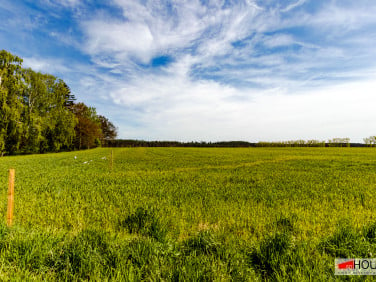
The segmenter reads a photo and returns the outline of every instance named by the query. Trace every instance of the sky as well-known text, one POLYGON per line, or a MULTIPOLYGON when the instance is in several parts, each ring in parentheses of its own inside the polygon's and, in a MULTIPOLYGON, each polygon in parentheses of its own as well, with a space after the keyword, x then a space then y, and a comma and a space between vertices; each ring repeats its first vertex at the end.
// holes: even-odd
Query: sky
POLYGON ((0 47, 24 59, 23 66, 59 77, 69 85, 77 100, 97 109, 97 113, 106 116, 118 127, 119 138, 128 139, 194 141, 221 141, 240 140, 252 142, 308 139, 323 140, 346 136, 353 142, 363 142, 363 138, 376 134, 376 1, 370 0, 120 0, 0 0, 0 47))

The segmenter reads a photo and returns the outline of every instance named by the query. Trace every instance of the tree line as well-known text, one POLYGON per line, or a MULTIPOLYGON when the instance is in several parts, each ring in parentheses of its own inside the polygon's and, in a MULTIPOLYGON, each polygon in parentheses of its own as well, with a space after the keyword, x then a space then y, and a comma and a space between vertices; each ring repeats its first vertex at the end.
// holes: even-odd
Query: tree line
POLYGON ((125 140, 121 139, 117 139, 109 140, 106 144, 106 146, 111 147, 214 147, 229 148, 266 147, 366 147, 366 144, 358 143, 350 143, 350 138, 334 138, 326 142, 318 140, 295 140, 275 142, 263 142, 263 141, 255 143, 244 141, 233 141, 211 142, 190 142, 168 141, 151 141, 137 140, 127 139, 125 140))
POLYGON ((255 143, 251 143, 244 141, 235 141, 213 142, 203 142, 205 141, 197 142, 190 142, 168 141, 147 141, 143 140, 121 139, 115 139, 109 140, 106 144, 106 146, 111 147, 251 147, 255 145, 255 143))
POLYGON ((375 147, 376 145, 376 136, 371 136, 363 139, 365 144, 369 147, 375 147))
POLYGON ((46 74, 22 67, 22 59, 4 50, 0 50, 0 155, 20 153, 33 153, 56 152, 64 150, 68 150, 92 148, 104 144, 117 136, 116 127, 105 117, 96 113, 96 109, 81 102, 76 104, 76 99, 69 87, 63 80, 50 74, 46 74))

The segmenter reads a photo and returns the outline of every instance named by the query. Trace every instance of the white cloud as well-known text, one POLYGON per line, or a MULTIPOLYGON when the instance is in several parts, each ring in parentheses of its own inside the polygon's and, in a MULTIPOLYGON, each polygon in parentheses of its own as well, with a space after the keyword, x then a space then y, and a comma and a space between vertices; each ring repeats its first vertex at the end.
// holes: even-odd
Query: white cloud
POLYGON ((253 8, 257 10, 263 11, 264 9, 262 7, 258 6, 256 2, 251 0, 246 0, 246 3, 253 8))
POLYGON ((60 5, 69 6, 75 6, 79 5, 82 1, 83 0, 58 0, 55 2, 62 4, 60 5))
MULTIPOLYGON (((252 141, 264 140, 315 139, 326 140, 333 137, 351 137, 354 142, 372 134, 372 105, 375 101, 372 92, 376 84, 371 81, 376 77, 368 60, 374 57, 374 38, 364 40, 364 35, 352 36, 354 31, 376 23, 374 15, 375 7, 367 8, 362 4, 339 8, 337 1, 332 1, 314 13, 304 11, 304 0, 295 1, 282 9, 270 8, 261 1, 237 1, 233 7, 222 7, 223 1, 210 1, 210 5, 204 6, 199 0, 185 1, 172 1, 170 6, 164 5, 164 1, 142 1, 114 0, 124 18, 110 18, 104 13, 94 12, 92 17, 83 19, 81 25, 84 35, 81 50, 90 55, 93 66, 81 81, 81 89, 94 94, 90 96, 101 109, 103 100, 115 103, 117 108, 110 113, 119 121, 123 121, 121 138, 197 140, 229 140, 240 139, 252 141), (174 62, 157 70, 145 67, 154 57, 161 55, 169 55, 174 62), (301 34, 295 34, 288 29, 305 27, 301 34), (102 68, 109 69, 107 73, 102 73, 102 68), (273 49, 284 49, 275 53, 273 49)), ((46 70, 54 67, 51 63, 30 59, 25 60, 34 68, 46 70)))
POLYGON ((292 27, 297 27, 301 26, 312 27, 322 32, 323 35, 328 34, 337 33, 338 36, 343 36, 345 33, 359 29, 368 25, 372 25, 376 23, 376 18, 374 17, 376 10, 376 5, 371 1, 363 0, 365 1, 328 1, 316 4, 320 7, 315 13, 310 13, 302 11, 291 14, 279 23, 281 28, 292 27))
POLYGON ((278 34, 274 36, 269 36, 264 38, 263 44, 270 48, 278 47, 283 46, 288 46, 297 43, 291 35, 285 34, 278 34))
POLYGON ((34 70, 35 71, 39 71, 44 73, 48 73, 52 74, 57 73, 69 72, 70 70, 69 68, 65 66, 65 65, 61 59, 49 59, 43 58, 29 57, 25 57, 27 58, 23 58, 23 67, 30 68, 34 70))
POLYGON ((83 0, 42 0, 45 2, 49 5, 59 5, 67 7, 73 7, 77 6, 81 4, 83 4, 83 0))
POLYGON ((144 63, 149 61, 152 57, 162 53, 178 52, 197 45, 202 56, 211 56, 229 52, 229 45, 232 41, 241 39, 257 28, 258 23, 253 20, 259 12, 258 8, 253 5, 240 4, 230 8, 223 9, 218 6, 218 2, 212 2, 216 5, 208 7, 202 5, 200 1, 173 2, 169 12, 164 11, 169 8, 163 5, 161 1, 146 1, 145 5, 141 5, 138 1, 115 0, 115 3, 123 10, 124 21, 115 21, 108 18, 96 18, 86 21, 82 25, 87 37, 87 44, 83 47, 86 52, 93 55, 108 54, 114 52, 119 59, 125 59, 133 56, 144 63))
POLYGON ((88 43, 85 47, 89 53, 94 55, 115 52, 122 58, 128 58, 133 56, 145 63, 160 52, 165 52, 170 49, 183 48, 187 47, 193 40, 197 39, 205 27, 205 22, 209 20, 200 18, 204 15, 201 7, 195 3, 187 2, 176 6, 176 15, 172 14, 168 16, 163 12, 163 8, 158 1, 148 1, 146 7, 140 4, 136 1, 125 1, 117 0, 116 2, 122 9, 124 16, 127 20, 121 22, 112 20, 107 18, 90 20, 82 24, 87 35, 88 43))
POLYGON ((290 95, 278 89, 267 91, 240 90, 213 82, 201 81, 195 82, 176 77, 172 85, 167 78, 150 77, 147 86, 141 81, 135 81, 132 86, 126 86, 111 94, 116 102, 127 107, 143 109, 137 115, 137 126, 133 128, 129 126, 126 132, 126 136, 134 138, 150 139, 174 139, 186 141, 193 140, 198 141, 233 140, 264 141, 299 139, 316 139, 325 140, 335 137, 350 137, 353 142, 361 142, 362 138, 371 135, 375 129, 374 122, 373 106, 376 101, 373 91, 376 86, 374 80, 345 84, 334 87, 319 88, 311 91, 290 95))
POLYGON ((302 5, 306 2, 308 1, 306 0, 300 0, 296 1, 296 2, 289 5, 285 8, 280 11, 282 12, 288 12, 302 5))
POLYGON ((87 32, 91 35, 88 39, 87 46, 89 53, 95 54, 108 53, 125 53, 130 56, 134 56, 143 61, 150 59, 150 56, 153 51, 153 37, 147 26, 139 24, 135 24, 123 23, 124 24, 109 23, 102 21, 96 21, 87 23, 87 32))

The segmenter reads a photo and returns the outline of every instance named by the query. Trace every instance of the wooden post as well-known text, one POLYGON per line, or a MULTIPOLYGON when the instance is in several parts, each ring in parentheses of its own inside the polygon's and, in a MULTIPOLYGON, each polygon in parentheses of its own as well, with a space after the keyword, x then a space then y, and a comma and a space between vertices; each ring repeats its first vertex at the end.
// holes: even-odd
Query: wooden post
POLYGON ((113 168, 113 150, 111 150, 111 171, 113 168))
POLYGON ((14 201, 14 189, 15 173, 15 169, 10 169, 9 171, 9 175, 8 194, 8 198, 7 217, 7 225, 8 227, 12 226, 13 213, 14 201))

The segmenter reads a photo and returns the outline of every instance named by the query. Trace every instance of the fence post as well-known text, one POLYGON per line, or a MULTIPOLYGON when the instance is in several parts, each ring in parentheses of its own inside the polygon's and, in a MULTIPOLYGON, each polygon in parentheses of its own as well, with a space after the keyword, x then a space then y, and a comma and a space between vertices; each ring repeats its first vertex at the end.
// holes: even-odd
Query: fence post
POLYGON ((8 193, 8 197, 7 216, 7 225, 8 227, 12 226, 13 213, 14 201, 14 189, 15 173, 15 169, 9 169, 9 176, 8 193))
POLYGON ((111 158, 110 167, 112 171, 113 169, 113 150, 111 150, 111 158))

